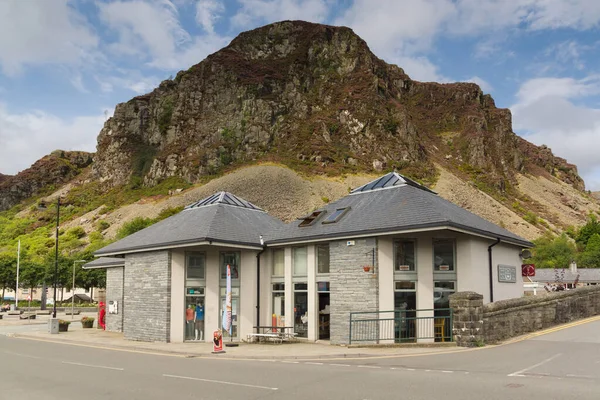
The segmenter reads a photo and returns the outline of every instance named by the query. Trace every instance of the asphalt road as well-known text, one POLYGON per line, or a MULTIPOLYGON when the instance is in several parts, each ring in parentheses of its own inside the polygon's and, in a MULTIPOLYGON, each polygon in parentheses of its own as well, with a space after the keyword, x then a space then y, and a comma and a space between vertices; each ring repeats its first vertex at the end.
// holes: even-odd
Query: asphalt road
POLYGON ((600 399, 600 321, 585 324, 509 345, 442 354, 386 358, 327 360, 251 361, 179 357, 100 349, 6 337, 0 337, 0 399, 40 400, 91 399, 171 399, 175 400, 192 399, 391 399, 397 398, 422 400, 505 399, 600 399))

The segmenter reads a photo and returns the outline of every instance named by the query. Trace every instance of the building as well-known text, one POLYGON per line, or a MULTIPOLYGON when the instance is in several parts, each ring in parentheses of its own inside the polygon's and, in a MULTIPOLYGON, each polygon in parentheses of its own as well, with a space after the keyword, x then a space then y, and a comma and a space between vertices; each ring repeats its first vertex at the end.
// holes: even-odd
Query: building
POLYGON ((107 302, 114 306, 107 316, 107 329, 124 332, 125 339, 176 342, 199 339, 210 341, 212 336, 204 334, 220 327, 225 293, 226 265, 232 267, 233 340, 242 340, 258 326, 291 326, 298 337, 311 341, 329 340, 333 343, 348 343, 351 312, 385 312, 421 310, 419 317, 435 317, 448 307, 448 295, 456 291, 472 290, 483 294, 486 302, 523 296, 523 282, 519 271, 521 250, 531 243, 443 199, 427 188, 397 173, 390 173, 353 191, 347 196, 287 225, 252 204, 229 193, 221 192, 189 206, 180 213, 99 250, 96 255, 100 257, 83 268, 107 268, 107 302))
POLYGON ((600 284, 600 268, 578 268, 576 263, 572 262, 568 268, 546 269, 536 269, 535 276, 524 279, 524 285, 525 295, 535 295, 549 291, 572 289, 579 287, 595 285, 600 284))

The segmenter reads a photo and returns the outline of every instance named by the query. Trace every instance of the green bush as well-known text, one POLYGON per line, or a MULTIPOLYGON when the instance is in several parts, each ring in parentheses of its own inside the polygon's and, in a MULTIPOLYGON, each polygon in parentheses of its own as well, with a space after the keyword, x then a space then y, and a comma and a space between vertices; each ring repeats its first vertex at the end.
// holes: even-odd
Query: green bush
POLYGON ((151 225, 157 221, 149 218, 137 217, 132 220, 126 223, 118 230, 117 235, 117 239, 121 239, 132 234, 141 230, 151 225))
POLYGON ((163 101, 161 109, 158 120, 159 130, 161 134, 166 134, 167 131, 171 123, 172 116, 174 107, 173 100, 171 97, 166 97, 163 101))
POLYGON ((99 231, 103 231, 109 228, 110 227, 110 223, 104 220, 99 220, 97 223, 97 230, 99 231))

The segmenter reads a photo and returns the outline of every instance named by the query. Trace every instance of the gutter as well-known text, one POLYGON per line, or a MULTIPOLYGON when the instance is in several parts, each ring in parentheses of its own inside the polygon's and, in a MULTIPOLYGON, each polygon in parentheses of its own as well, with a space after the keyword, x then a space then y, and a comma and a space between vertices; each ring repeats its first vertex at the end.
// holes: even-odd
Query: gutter
POLYGON ((264 236, 260 235, 260 242, 262 246, 262 250, 259 251, 256 256, 257 258, 257 285, 256 292, 257 290, 256 299, 257 303, 256 308, 256 326, 257 332, 255 333, 260 333, 260 328, 258 328, 260 325, 260 268, 260 258, 262 254, 266 250, 267 246, 264 243, 263 237, 264 236))
POLYGON ((501 242, 500 238, 497 238, 495 243, 491 244, 488 248, 489 268, 489 275, 490 297, 490 302, 493 302, 493 274, 492 253, 492 248, 501 242))

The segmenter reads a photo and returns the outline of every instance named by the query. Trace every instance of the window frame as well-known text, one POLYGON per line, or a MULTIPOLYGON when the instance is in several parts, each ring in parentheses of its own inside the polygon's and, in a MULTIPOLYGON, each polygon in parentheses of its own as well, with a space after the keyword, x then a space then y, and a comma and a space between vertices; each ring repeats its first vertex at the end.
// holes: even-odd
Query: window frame
POLYGON ((337 223, 350 209, 349 205, 346 207, 340 207, 335 209, 322 223, 323 224, 328 224, 337 223), (338 212, 341 211, 338 215, 335 214, 338 212), (335 218, 331 218, 335 216, 335 218))
POLYGON ((393 241, 393 270, 395 274, 417 274, 417 269, 418 263, 417 254, 418 244, 417 239, 413 238, 394 238, 393 241), (413 244, 413 254, 414 264, 413 269, 405 270, 401 270, 397 268, 400 264, 397 263, 397 247, 400 242, 409 242, 413 244))
POLYGON ((190 280, 195 281, 202 281, 206 279, 206 253, 204 252, 185 252, 185 279, 186 281, 190 280), (189 277, 189 263, 190 257, 199 257, 200 255, 203 259, 203 273, 201 278, 195 277, 189 277))
POLYGON ((330 260, 331 260, 330 244, 328 243, 317 243, 315 246, 315 258, 316 274, 320 276, 325 275, 329 275, 330 273, 331 264, 330 260), (327 256, 328 260, 327 265, 327 272, 320 272, 319 269, 319 247, 327 247, 327 251, 328 255, 327 256))
POLYGON ((238 262, 237 269, 237 277, 234 277, 233 272, 231 278, 232 282, 238 283, 240 281, 241 271, 241 251, 230 250, 232 251, 219 251, 219 277, 221 282, 225 282, 227 278, 225 269, 225 274, 224 278, 222 268, 226 267, 226 264, 222 261, 224 261, 224 254, 237 254, 236 261, 238 262))
POLYGON ((457 254, 457 240, 454 238, 433 238, 432 243, 432 258, 433 274, 456 274, 457 264, 456 266, 457 254), (436 267, 436 253, 435 249, 436 243, 445 242, 451 242, 452 246, 452 267, 447 270, 442 270, 439 268, 440 266, 436 267))
POLYGON ((295 277, 307 277, 308 275, 308 246, 294 246, 296 247, 292 247, 292 276, 295 277), (296 262, 295 251, 298 249, 304 249, 305 253, 305 258, 306 272, 303 274, 298 274, 297 275, 295 265, 296 267, 296 262))
POLYGON ((285 248, 273 248, 272 250, 271 271, 271 277, 274 278, 283 278, 285 275, 285 248), (275 253, 279 253, 280 251, 283 256, 283 263, 282 274, 280 275, 275 274, 275 262, 276 256, 275 258, 275 253))

